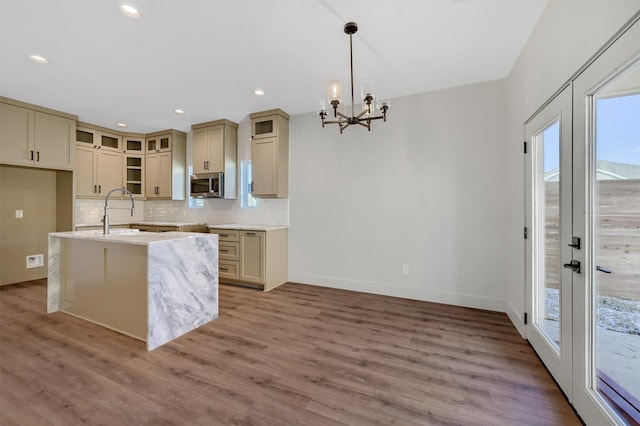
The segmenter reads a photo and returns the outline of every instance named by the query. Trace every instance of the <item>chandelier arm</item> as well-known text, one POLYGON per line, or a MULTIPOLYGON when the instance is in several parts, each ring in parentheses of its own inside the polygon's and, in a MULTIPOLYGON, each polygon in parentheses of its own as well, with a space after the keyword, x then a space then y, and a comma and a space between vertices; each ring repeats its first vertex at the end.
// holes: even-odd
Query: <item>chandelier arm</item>
POLYGON ((345 123, 348 121, 346 120, 341 119, 337 120, 325 120, 324 123, 327 124, 340 124, 345 123))
POLYGON ((371 121, 372 120, 376 120, 385 118, 384 116, 380 115, 378 116, 372 116, 367 118, 367 120, 371 121))
POLYGON ((344 119, 348 120, 353 117, 350 117, 338 111, 337 113, 337 117, 338 116, 344 119))
POLYGON ((362 111, 359 115, 354 118, 359 119, 364 115, 368 113, 368 110, 366 109, 362 111))

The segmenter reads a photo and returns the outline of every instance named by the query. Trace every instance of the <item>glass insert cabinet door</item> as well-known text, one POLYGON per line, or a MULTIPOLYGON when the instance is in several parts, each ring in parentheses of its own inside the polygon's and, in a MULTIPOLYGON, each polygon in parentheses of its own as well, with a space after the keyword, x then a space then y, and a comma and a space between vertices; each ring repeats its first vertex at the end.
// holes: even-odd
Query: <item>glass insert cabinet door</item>
POLYGON ((571 87, 567 87, 525 125, 527 147, 527 207, 527 287, 526 291, 528 311, 531 315, 527 338, 569 399, 572 389, 571 365, 572 359, 572 271, 562 266, 571 260, 572 249, 567 242, 572 242, 572 210, 571 193, 572 189, 571 134, 571 87))

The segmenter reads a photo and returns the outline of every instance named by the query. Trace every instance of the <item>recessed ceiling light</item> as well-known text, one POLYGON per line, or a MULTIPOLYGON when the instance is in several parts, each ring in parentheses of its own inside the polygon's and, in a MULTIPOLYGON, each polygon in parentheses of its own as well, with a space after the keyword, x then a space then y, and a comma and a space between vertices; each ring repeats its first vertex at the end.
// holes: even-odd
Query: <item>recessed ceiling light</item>
POLYGON ((28 56, 32 61, 43 64, 47 64, 48 62, 48 60, 46 58, 39 55, 33 54, 32 54, 28 56))
POLYGON ((179 114, 184 114, 184 110, 180 109, 174 109, 174 113, 179 114))
POLYGON ((122 122, 119 122, 115 124, 119 127, 123 127, 123 128, 128 126, 127 124, 122 122))
POLYGON ((136 18, 140 17, 140 13, 138 9, 134 6, 128 3, 120 3, 119 8, 120 11, 126 16, 132 18, 136 18))
POLYGON ((254 91, 254 95, 259 96, 263 96, 265 94, 263 90, 259 89, 257 89, 254 91))

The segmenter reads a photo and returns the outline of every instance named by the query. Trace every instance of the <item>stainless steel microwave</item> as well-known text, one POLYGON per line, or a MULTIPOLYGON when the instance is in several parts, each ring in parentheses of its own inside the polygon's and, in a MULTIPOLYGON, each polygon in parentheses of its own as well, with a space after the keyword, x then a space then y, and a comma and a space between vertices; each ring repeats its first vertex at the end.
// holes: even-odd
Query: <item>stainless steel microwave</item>
POLYGON ((211 173, 192 175, 190 181, 191 197, 198 198, 224 198, 224 173, 220 172, 221 173, 211 173))

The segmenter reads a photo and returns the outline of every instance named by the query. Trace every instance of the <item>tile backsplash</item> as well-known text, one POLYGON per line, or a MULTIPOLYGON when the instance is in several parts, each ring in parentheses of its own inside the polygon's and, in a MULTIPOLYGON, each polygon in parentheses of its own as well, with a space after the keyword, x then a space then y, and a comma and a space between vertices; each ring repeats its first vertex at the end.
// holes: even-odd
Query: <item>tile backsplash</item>
MULTIPOLYGON (((191 222, 213 224, 231 223, 248 224, 281 225, 289 225, 289 199, 259 199, 257 208, 240 208, 240 200, 207 199, 203 200, 202 207, 189 208, 189 200, 182 201, 158 200, 136 201, 134 218, 130 216, 130 201, 110 199, 109 204, 111 208, 109 212, 111 222, 154 221, 160 221, 191 222)), ((100 224, 103 216, 104 200, 96 199, 75 199, 75 224, 100 224)))
MULTIPOLYGON (((75 224, 100 224, 104 213, 104 200, 98 199, 75 199, 75 224)), ((130 222, 134 220, 140 221, 144 220, 144 201, 135 201, 135 209, 133 218, 130 211, 131 201, 127 200, 109 199, 109 215, 111 223, 124 222, 130 222)))

